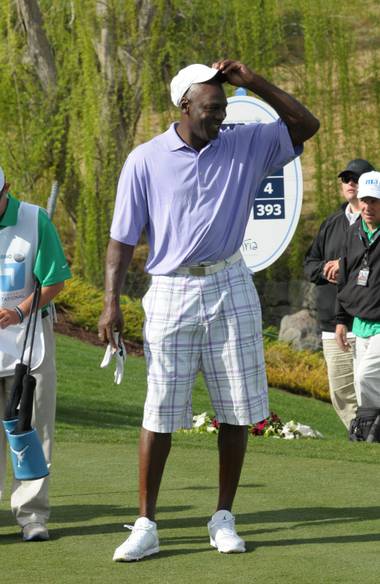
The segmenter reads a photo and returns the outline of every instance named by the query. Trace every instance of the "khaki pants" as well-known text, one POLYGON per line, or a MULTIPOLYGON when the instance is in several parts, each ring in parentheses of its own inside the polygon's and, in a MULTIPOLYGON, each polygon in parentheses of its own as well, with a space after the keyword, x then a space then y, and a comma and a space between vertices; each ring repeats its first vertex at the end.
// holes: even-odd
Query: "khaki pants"
POLYGON ((355 375, 355 388, 357 393, 358 405, 365 407, 373 407, 380 408, 380 334, 366 338, 357 337, 354 355, 355 375))
POLYGON ((356 396, 354 383, 353 358, 353 348, 355 344, 355 339, 349 339, 351 349, 347 352, 342 351, 337 344, 335 339, 325 339, 322 341, 324 357, 327 365, 330 395, 332 404, 336 412, 343 423, 348 430, 351 420, 355 417, 358 404, 356 396))
MULTIPOLYGON (((39 434, 48 468, 50 470, 54 429, 56 398, 55 340, 54 339, 52 318, 48 316, 42 320, 45 342, 45 356, 40 366, 31 373, 36 379, 35 401, 32 424, 39 434)), ((22 527, 31 522, 38 522, 44 524, 48 521, 49 513, 48 488, 49 476, 45 478, 33 481, 19 481, 13 480, 11 496, 11 507, 18 523, 22 527)), ((0 499, 2 498, 4 490, 8 445, 2 424, 0 430, 0 499)), ((6 405, 14 377, 0 377, 0 419, 3 419, 6 405)))

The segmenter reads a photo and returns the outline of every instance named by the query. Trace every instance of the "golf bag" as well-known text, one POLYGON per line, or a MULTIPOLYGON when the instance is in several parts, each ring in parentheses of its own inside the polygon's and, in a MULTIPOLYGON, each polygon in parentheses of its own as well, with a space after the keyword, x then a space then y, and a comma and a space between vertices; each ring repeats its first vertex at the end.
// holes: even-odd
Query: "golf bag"
POLYGON ((12 464, 14 475, 17 480, 35 480, 47 476, 49 473, 37 431, 31 427, 36 379, 30 374, 31 366, 32 351, 34 340, 40 294, 40 286, 37 282, 35 289, 21 357, 21 362, 16 365, 14 380, 3 423, 10 448, 12 464), (31 331, 31 346, 28 365, 24 364, 23 360, 29 333, 31 331))
POLYGON ((357 410, 356 417, 351 421, 349 429, 349 439, 352 441, 380 442, 380 408, 368 407, 359 406, 357 410))

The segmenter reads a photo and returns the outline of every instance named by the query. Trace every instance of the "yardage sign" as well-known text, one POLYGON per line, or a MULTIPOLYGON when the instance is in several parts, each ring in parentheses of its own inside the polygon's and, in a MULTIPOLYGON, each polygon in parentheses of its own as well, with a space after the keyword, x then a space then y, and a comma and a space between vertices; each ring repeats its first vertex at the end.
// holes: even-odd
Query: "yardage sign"
MULTIPOLYGON (((269 266, 276 261, 285 250, 290 242, 297 226, 301 210, 303 189, 302 174, 300 159, 297 158, 271 176, 265 178, 258 189, 241 249, 244 259, 249 269, 253 272, 257 272, 269 266)), ((227 115, 222 128, 232 127, 237 124, 244 124, 257 122, 268 123, 275 121, 279 116, 271 106, 255 98, 244 95, 228 98, 227 115)))

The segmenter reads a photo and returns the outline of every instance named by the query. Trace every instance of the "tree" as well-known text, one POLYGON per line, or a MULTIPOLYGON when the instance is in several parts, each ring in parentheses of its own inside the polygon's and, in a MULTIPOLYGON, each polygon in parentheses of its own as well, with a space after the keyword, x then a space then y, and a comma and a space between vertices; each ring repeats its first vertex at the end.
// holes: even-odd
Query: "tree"
MULTIPOLYGON (((3 132, 0 147, 1 164, 11 179, 13 188, 38 204, 45 204, 52 179, 57 178, 61 186, 61 203, 57 217, 66 248, 76 271, 95 284, 102 284, 103 259, 111 219, 116 183, 122 165, 128 153, 137 142, 150 137, 165 127, 175 114, 169 100, 168 87, 171 78, 180 67, 193 62, 211 63, 221 56, 230 56, 246 62, 297 95, 322 119, 322 129, 307 151, 313 154, 307 158, 308 172, 306 185, 316 202, 316 210, 321 218, 338 203, 336 179, 337 170, 351 157, 367 157, 375 164, 380 133, 380 80, 377 53, 359 33, 360 1, 285 0, 213 0, 211 10, 201 0, 3 0, 0 15, 0 122, 3 132)), ((371 1, 361 20, 369 38, 368 25, 379 21, 379 6, 371 1)), ((293 256, 299 265, 302 237, 296 237, 293 256)))

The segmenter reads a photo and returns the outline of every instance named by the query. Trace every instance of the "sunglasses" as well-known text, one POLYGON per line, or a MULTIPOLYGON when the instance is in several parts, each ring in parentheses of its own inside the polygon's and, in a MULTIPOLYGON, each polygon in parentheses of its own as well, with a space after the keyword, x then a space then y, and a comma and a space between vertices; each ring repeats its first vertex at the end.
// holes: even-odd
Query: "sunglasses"
POLYGON ((346 176, 342 176, 341 179, 342 183, 347 184, 351 181, 357 184, 359 179, 357 176, 353 175, 344 175, 346 176))

